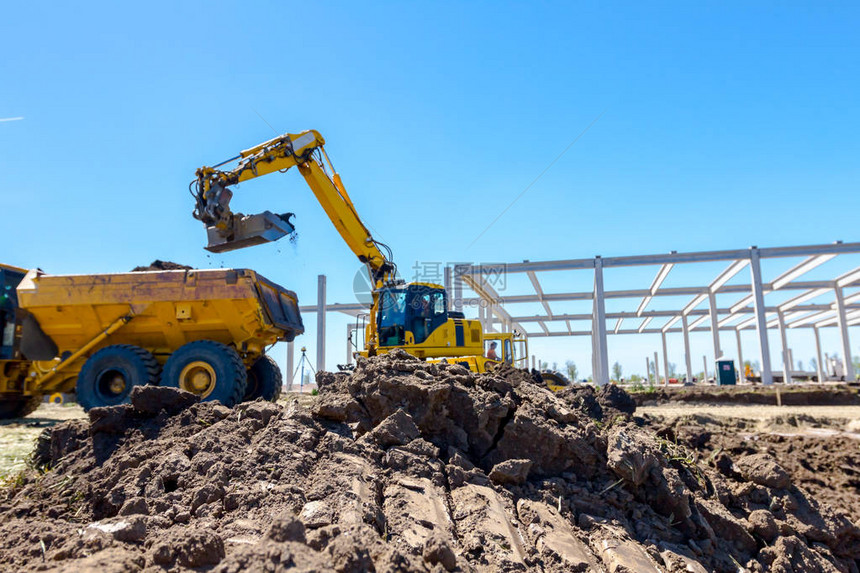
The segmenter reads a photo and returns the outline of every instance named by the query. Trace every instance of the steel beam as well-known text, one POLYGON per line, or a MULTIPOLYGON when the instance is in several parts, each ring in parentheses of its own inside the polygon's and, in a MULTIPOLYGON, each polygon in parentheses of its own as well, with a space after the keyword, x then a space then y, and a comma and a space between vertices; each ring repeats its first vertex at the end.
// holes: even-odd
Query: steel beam
POLYGON ((549 317, 552 318, 553 314, 547 302, 544 297, 544 293, 537 277, 533 271, 528 271, 527 274, 534 288, 539 300, 546 312, 549 317))
MULTIPOLYGON (((662 254, 603 258, 603 268, 615 267, 721 261, 744 259, 749 258, 749 251, 744 249, 731 250, 662 254)), ((830 244, 757 249, 759 258, 769 258, 792 257, 850 253, 860 252, 860 243, 846 243, 838 242, 830 244)), ((506 265, 506 273, 520 273, 530 271, 550 271, 588 269, 593 267, 593 258, 549 261, 512 263, 506 265)), ((474 275, 482 272, 480 266, 469 266, 466 273, 474 275)))
POLYGON ((769 345, 767 330, 767 324, 761 273, 760 258, 761 254, 759 249, 754 247, 749 250, 748 255, 750 260, 751 280, 753 291, 753 298, 755 313, 756 325, 759 339, 761 366, 761 379, 763 384, 768 385, 773 383, 770 358, 769 345))

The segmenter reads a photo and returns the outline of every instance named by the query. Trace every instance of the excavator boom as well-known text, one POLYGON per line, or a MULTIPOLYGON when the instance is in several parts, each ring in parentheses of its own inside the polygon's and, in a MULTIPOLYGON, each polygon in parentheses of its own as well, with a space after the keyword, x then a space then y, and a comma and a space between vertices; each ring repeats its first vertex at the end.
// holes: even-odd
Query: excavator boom
POLYGON ((243 151, 239 155, 213 167, 203 167, 197 170, 196 189, 193 193, 197 204, 193 216, 206 224, 209 241, 207 249, 214 252, 223 252, 279 240, 295 231, 290 219, 292 212, 280 215, 268 211, 253 215, 231 212, 229 204, 233 194, 231 187, 236 184, 275 172, 283 172, 296 166, 341 236, 360 261, 366 264, 375 284, 381 286, 390 282, 394 275, 394 266, 389 253, 382 253, 387 247, 376 241, 361 220, 349 196, 325 151, 323 138, 315 129, 296 134, 285 134, 243 151), (238 162, 231 170, 217 169, 233 162, 238 162), (326 163, 333 174, 326 172, 326 163))
POLYGON ((448 294, 442 286, 422 283, 405 284, 396 278, 396 269, 389 248, 375 240, 361 219, 324 149, 325 140, 318 132, 312 130, 294 134, 285 134, 243 151, 239 155, 213 167, 203 167, 197 170, 193 193, 196 201, 194 216, 206 225, 210 251, 221 252, 278 240, 294 231, 289 213, 280 215, 267 211, 252 216, 230 211, 231 187, 239 183, 271 173, 297 168, 332 222, 353 253, 367 266, 373 288, 366 331, 365 356, 401 348, 421 358, 481 355, 483 335, 479 321, 465 319, 462 313, 448 310, 448 294), (231 169, 221 169, 226 165, 236 163, 231 169))

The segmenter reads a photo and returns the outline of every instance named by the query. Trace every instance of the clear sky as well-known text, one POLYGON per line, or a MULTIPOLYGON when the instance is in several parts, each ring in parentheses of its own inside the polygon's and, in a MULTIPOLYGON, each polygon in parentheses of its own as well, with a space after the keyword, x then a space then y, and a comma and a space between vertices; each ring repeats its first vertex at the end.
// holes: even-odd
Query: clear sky
MULTIPOLYGON (((317 128, 357 207, 377 237, 391 245, 402 270, 417 262, 499 262, 801 244, 857 240, 860 139, 860 7, 855 3, 758 3, 384 2, 269 3, 167 2, 107 3, 9 3, 0 22, 0 123, 0 198, 3 206, 4 262, 58 273, 121 272, 159 257, 200 267, 248 267, 298 292, 303 304, 315 303, 317 274, 328 274, 329 301, 351 302, 353 278, 360 266, 341 240, 297 172, 270 176, 240 186, 232 204, 237 211, 297 212, 298 240, 215 256, 205 253, 203 226, 192 218, 187 186, 198 166, 214 164, 278 133, 317 128), (592 127, 505 212, 506 207, 592 123, 592 127)), ((590 370, 588 339, 536 340, 531 349, 548 362, 576 361, 586 376, 590 370)), ((659 348, 649 337, 610 338, 610 361, 620 360, 627 373, 644 371, 643 357, 659 348)), ((327 368, 344 361, 346 318, 330 318, 327 368)), ((705 334, 693 337, 695 369, 710 346, 705 334)), ((309 314, 304 341, 313 357, 315 317, 309 314)), ((794 355, 809 359, 809 339, 800 333, 794 355)), ((680 340, 673 340, 673 362, 682 363, 680 340)), ((650 282, 653 270, 623 279, 650 282)), ((854 352, 860 354, 860 334, 854 330, 854 352)), ((550 280, 547 291, 568 290, 550 280)))

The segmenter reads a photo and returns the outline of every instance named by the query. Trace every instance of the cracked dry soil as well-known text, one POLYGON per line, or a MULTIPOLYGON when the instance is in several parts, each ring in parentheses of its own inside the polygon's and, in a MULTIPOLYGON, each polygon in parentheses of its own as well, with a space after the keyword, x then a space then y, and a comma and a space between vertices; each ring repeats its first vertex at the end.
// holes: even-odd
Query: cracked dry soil
POLYGON ((768 454, 723 455, 697 464, 685 448, 660 437, 632 415, 636 405, 622 390, 577 388, 554 394, 511 368, 476 376, 458 365, 424 363, 400 351, 383 356, 360 361, 353 374, 319 373, 320 396, 310 411, 257 401, 229 409, 168 388, 136 388, 130 405, 91 410, 90 419, 61 423, 42 437, 34 458, 41 468, 3 492, 0 504, 0 566, 3 570, 150 571, 531 571, 858 571, 860 531, 839 508, 815 500, 768 454))

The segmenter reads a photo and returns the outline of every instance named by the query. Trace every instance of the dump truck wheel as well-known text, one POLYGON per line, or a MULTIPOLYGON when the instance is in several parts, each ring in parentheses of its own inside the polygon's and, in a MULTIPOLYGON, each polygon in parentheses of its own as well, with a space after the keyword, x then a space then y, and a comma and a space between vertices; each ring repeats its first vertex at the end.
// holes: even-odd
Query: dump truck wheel
POLYGON ((132 388, 139 385, 157 384, 159 372, 158 362, 150 352, 140 347, 129 345, 113 345, 100 349, 86 361, 78 376, 76 387, 78 403, 87 411, 95 407, 113 406, 129 402, 132 388))
POLYGON ((6 399, 0 400, 0 419, 9 419, 25 417, 37 410, 42 401, 40 396, 34 397, 18 397, 10 399, 6 399))
POLYGON ((281 371, 274 359, 264 354, 247 372, 247 389, 244 397, 244 401, 250 401, 261 397, 267 401, 276 402, 280 396, 282 388, 283 380, 281 371))
POLYGON ((231 407, 240 402, 245 394, 247 383, 247 375, 245 366, 239 355, 233 348, 217 342, 208 340, 201 340, 185 344, 170 356, 165 365, 160 385, 177 388, 197 394, 205 401, 218 401, 226 406, 231 407))

